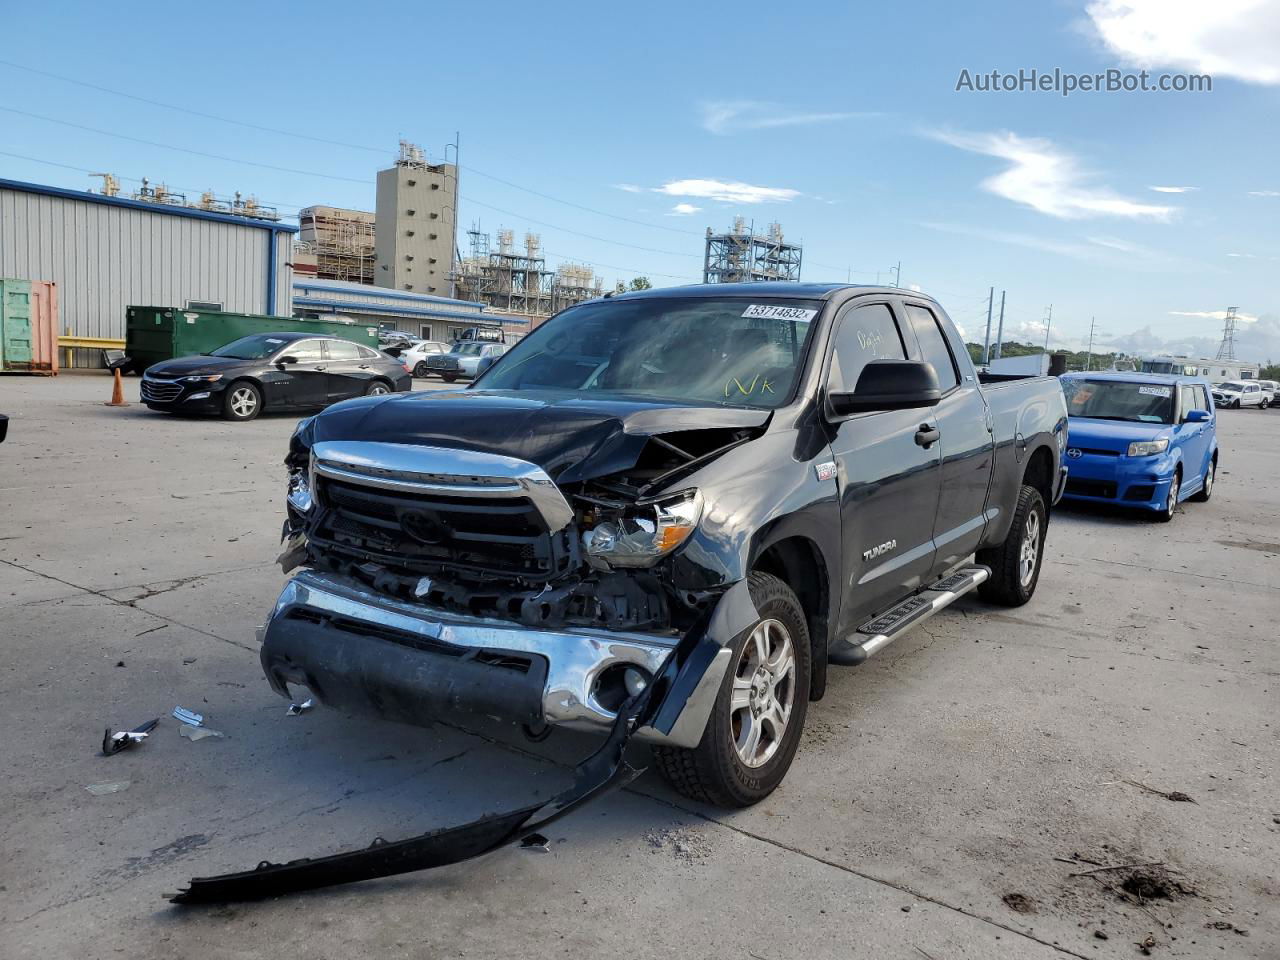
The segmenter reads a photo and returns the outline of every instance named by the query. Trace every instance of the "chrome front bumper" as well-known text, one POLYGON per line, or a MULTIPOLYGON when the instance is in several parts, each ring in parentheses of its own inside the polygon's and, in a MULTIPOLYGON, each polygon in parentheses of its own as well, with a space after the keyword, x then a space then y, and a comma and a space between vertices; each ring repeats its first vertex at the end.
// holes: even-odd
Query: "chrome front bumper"
MULTIPOLYGON (((636 665, 655 678, 680 642, 680 636, 581 629, 539 630, 497 619, 465 616, 389 597, 348 578, 306 570, 294 577, 285 587, 261 632, 263 668, 276 691, 288 697, 287 683, 308 686, 322 701, 350 707, 349 688, 360 687, 358 702, 397 719, 426 723, 446 716, 406 716, 405 697, 415 683, 432 689, 423 691, 428 709, 478 712, 504 719, 528 722, 532 713, 541 724, 607 733, 617 716, 598 701, 594 692, 601 675, 613 665, 636 665), (496 652, 523 654, 546 663, 541 691, 527 689, 542 673, 516 678, 509 669, 480 666, 476 654, 496 652), (538 702, 517 705, 526 693, 538 702), (504 689, 510 689, 510 704, 504 702, 504 689), (432 651, 449 648, 447 657, 432 651), (495 683, 484 680, 487 669, 495 683)), ((637 739, 688 747, 698 745, 730 657, 723 639, 721 648, 697 682, 667 734, 648 726, 636 731, 637 739)))

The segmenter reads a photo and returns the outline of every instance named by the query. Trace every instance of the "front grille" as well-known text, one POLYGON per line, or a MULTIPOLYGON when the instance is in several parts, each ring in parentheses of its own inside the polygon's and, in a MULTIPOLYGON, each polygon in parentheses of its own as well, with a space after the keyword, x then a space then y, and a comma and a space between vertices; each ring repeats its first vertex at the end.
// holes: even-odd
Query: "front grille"
POLYGON ((1066 493, 1081 496, 1114 499, 1116 495, 1116 484, 1112 482, 1106 482, 1075 478, 1069 476, 1066 489, 1066 493))
POLYGON ((527 580, 544 581, 564 573, 569 563, 568 529, 552 534, 531 500, 523 495, 481 498, 426 492, 409 492, 372 487, 326 477, 317 477, 318 497, 321 507, 308 538, 318 545, 357 560, 369 559, 413 574, 446 567, 527 580))
POLYGON ((1117 450, 1112 450, 1097 448, 1080 447, 1081 453, 1103 456, 1115 457, 1119 456, 1121 452, 1117 450))
POLYGON ((455 358, 444 356, 430 357, 427 361, 428 368, 454 369, 458 369, 458 362, 455 358))
POLYGON ((1125 500, 1143 502, 1151 500, 1154 495, 1154 485, 1146 484, 1133 485, 1128 488, 1125 495, 1125 500))
POLYGON ((177 398, 182 392, 181 384, 173 383, 158 382, 144 378, 141 383, 140 394, 143 401, 158 402, 169 402, 177 398))

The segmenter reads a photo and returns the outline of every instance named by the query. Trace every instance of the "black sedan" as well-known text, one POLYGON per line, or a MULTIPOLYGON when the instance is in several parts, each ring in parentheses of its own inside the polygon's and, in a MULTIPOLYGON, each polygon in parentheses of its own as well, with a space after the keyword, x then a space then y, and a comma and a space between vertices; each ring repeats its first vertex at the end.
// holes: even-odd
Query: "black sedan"
POLYGON ((410 391, 413 380, 398 361, 369 347, 334 337, 300 333, 268 333, 245 336, 207 354, 178 358, 153 365, 143 373, 140 398, 150 409, 178 413, 217 413, 230 420, 249 421, 263 410, 316 409, 351 397, 410 391))

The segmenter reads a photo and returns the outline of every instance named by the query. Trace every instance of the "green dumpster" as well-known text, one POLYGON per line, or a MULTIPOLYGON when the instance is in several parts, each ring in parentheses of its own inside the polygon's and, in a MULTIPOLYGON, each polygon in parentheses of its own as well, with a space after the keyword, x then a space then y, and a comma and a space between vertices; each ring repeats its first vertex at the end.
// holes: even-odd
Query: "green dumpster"
POLYGON ((252 334, 282 332, 304 332, 334 336, 378 349, 377 329, 375 325, 335 320, 313 320, 215 311, 189 310, 175 307, 129 306, 126 313, 126 353, 132 361, 131 370, 138 374, 153 364, 176 357, 207 353, 238 338, 252 334))

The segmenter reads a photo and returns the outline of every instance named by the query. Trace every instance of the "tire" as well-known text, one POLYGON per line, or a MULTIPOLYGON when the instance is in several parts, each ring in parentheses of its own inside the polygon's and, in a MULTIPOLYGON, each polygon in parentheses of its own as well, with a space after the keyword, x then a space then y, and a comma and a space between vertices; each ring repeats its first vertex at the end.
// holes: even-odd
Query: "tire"
POLYGON ((1172 520, 1176 512, 1181 483, 1181 471, 1179 468, 1175 473, 1170 485, 1164 507, 1159 511, 1155 513, 1155 520, 1162 523, 1166 523, 1172 520))
POLYGON ((810 669, 810 639, 803 610, 794 592, 781 580, 767 573, 751 573, 748 582, 752 599, 763 620, 734 643, 730 662, 699 746, 692 748, 653 747, 654 767, 675 790, 688 798, 722 807, 748 807, 768 797, 785 777, 799 746, 808 705, 810 669), (769 737, 784 706, 786 710, 780 737, 769 737), (766 666, 775 657, 781 678, 766 666), (788 644, 791 663, 789 673, 785 667, 788 644), (758 652, 763 649, 769 654, 762 663, 758 652), (751 730, 761 731, 753 741, 751 730))
POLYGON ((1259 406, 1259 409, 1264 410, 1268 409, 1269 405, 1270 405, 1268 399, 1264 397, 1259 406))
POLYGON ((424 379, 428 377, 429 371, 425 361, 419 361, 413 369, 413 375, 415 378, 424 379))
POLYGON ((1231 405, 1231 409, 1235 409, 1237 410, 1241 409, 1241 400, 1237 398, 1237 399, 1233 401, 1231 405))
POLYGON ((1211 498, 1216 478, 1217 457, 1215 456, 1211 461, 1201 489, 1191 496, 1190 499, 1196 502, 1208 502, 1211 498))
POLYGON ((978 587, 979 595, 988 602, 1011 607, 1021 606, 1028 602, 1035 592, 1042 565, 1048 518, 1048 512, 1043 498, 1036 488, 1024 484, 1020 489, 1010 528, 1005 540, 996 546, 977 551, 975 560, 991 569, 991 577, 978 587))
POLYGON ((227 387, 224 395, 222 415, 224 419, 240 422, 247 422, 256 418, 262 410, 262 392, 250 381, 235 381, 227 387))
POLYGON ((391 387, 386 381, 380 380, 374 380, 368 386, 365 391, 364 395, 369 396, 380 396, 389 394, 393 392, 391 387))
POLYGON ((458 378, 458 374, 445 373, 441 375, 442 379, 447 383, 452 383, 456 382, 458 378))

